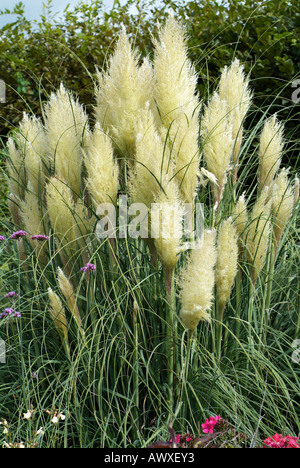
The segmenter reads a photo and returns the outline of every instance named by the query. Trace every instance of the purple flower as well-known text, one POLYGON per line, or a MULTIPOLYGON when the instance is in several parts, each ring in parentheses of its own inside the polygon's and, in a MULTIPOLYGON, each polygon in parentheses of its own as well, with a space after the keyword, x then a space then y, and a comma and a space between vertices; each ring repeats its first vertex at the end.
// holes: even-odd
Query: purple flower
POLYGON ((13 308, 6 308, 4 311, 5 316, 9 316, 14 314, 15 312, 13 308))
POLYGON ((14 240, 17 239, 17 240, 21 238, 26 236, 28 233, 25 231, 21 231, 23 230, 19 231, 13 233, 10 238, 14 240))
POLYGON ((10 316, 14 317, 19 318, 21 317, 21 313, 16 311, 12 308, 6 308, 3 313, 0 314, 0 318, 2 319, 6 317, 10 316))
POLYGON ((3 236, 0 236, 0 241, 4 241, 7 239, 3 236))
POLYGON ((88 272, 94 271, 96 270, 96 266, 95 265, 91 263, 87 263, 87 264, 79 270, 82 272, 86 272, 90 271, 88 272))
POLYGON ((49 236, 45 235, 35 235, 31 236, 31 239, 41 241, 45 241, 49 240, 49 236))
POLYGON ((20 296, 15 292, 13 291, 10 292, 4 295, 4 298, 8 299, 9 298, 16 298, 20 296))

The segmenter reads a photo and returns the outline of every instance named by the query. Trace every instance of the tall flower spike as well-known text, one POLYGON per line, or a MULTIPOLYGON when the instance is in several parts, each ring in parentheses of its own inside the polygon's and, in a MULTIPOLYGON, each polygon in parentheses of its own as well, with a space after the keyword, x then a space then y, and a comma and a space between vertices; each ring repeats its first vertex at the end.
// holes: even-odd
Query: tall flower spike
POLYGON ((277 120, 276 115, 274 115, 266 121, 260 138, 259 157, 259 169, 258 178, 260 191, 265 187, 270 187, 281 164, 282 153, 284 144, 283 137, 283 125, 277 120))
POLYGON ((9 137, 7 143, 8 156, 7 161, 7 165, 9 178, 8 185, 10 193, 12 194, 15 200, 22 199, 24 198, 25 192, 26 183, 25 168, 24 153, 18 150, 14 141, 12 137, 9 137))
POLYGON ((80 192, 81 184, 82 152, 81 146, 84 140, 85 133, 88 132, 87 125, 87 116, 79 102, 74 100, 71 94, 62 85, 56 94, 52 93, 50 99, 45 108, 46 120, 45 122, 48 148, 50 156, 50 160, 58 177, 66 181, 66 182, 73 192, 75 200, 80 192))
POLYGON ((68 328, 65 310, 61 301, 58 295, 49 287, 48 290, 48 295, 50 302, 50 307, 49 311, 55 327, 60 336, 62 341, 66 348, 68 347, 68 332, 67 328, 68 328))
POLYGON ((236 164, 241 145, 243 133, 243 123, 246 115, 251 105, 252 99, 252 94, 249 87, 249 78, 245 76, 244 69, 239 60, 235 59, 229 68, 225 67, 222 73, 220 81, 219 91, 220 99, 227 101, 228 112, 232 122, 232 132, 235 143, 233 159, 236 164))
POLYGON ((158 129, 162 124, 164 128, 164 139, 167 135, 175 168, 175 172, 184 200, 188 203, 193 203, 197 185, 200 160, 200 155, 198 146, 199 124, 199 97, 196 91, 197 81, 195 70, 188 58, 187 39, 186 33, 183 28, 171 15, 167 20, 165 25, 160 32, 159 40, 155 41, 154 72, 155 83, 154 87, 155 111, 158 129))
POLYGON ((264 266, 267 255, 271 229, 270 215, 271 211, 271 200, 268 201, 270 194, 269 188, 265 188, 258 199, 252 210, 251 219, 246 234, 246 247, 248 259, 252 267, 252 281, 255 283, 264 266))
POLYGON ((111 203, 115 204, 117 198, 119 182, 119 168, 114 158, 112 145, 110 137, 105 134, 101 128, 99 123, 97 123, 93 132, 87 139, 84 159, 87 172, 87 187, 92 197, 95 211, 99 205, 105 203, 111 203))
POLYGON ((73 287, 71 283, 64 273, 61 268, 58 268, 58 273, 57 278, 59 287, 61 291, 65 298, 68 307, 78 326, 82 333, 84 333, 82 326, 82 322, 79 310, 77 304, 76 298, 73 287))
POLYGON ((139 67, 139 57, 136 51, 132 50, 129 38, 123 26, 113 54, 109 61, 108 71, 105 73, 98 72, 98 87, 96 90, 96 97, 97 101, 96 110, 96 118, 105 132, 109 131, 117 146, 124 155, 130 159, 134 158, 135 151, 136 125, 137 120, 136 115, 139 109, 143 108, 146 102, 152 100, 153 80, 153 74, 151 66, 148 60, 144 60, 143 64, 139 67))
POLYGON ((227 174, 230 169, 234 145, 234 141, 230 116, 229 117, 227 102, 221 99, 218 93, 214 93, 209 103, 206 107, 202 120, 201 133, 203 149, 208 171, 214 174, 218 182, 218 186, 212 183, 212 189, 215 202, 220 202, 223 193, 227 178, 227 174))
MULTIPOLYGON (((22 219, 24 223, 26 231, 33 236, 37 233, 43 233, 44 231, 41 213, 40 208, 40 204, 39 199, 36 195, 31 189, 29 184, 29 189, 25 195, 25 200, 20 202, 21 214, 22 219)), ((37 244, 30 239, 31 244, 34 246, 37 244)))
POLYGON ((229 299, 237 272, 238 266, 238 240, 236 228, 234 226, 231 218, 230 218, 223 222, 219 230, 217 242, 218 257, 216 267, 216 282, 218 298, 218 304, 219 318, 221 321, 225 307, 229 299))
POLYGON ((48 160, 48 152, 46 142, 46 138, 43 126, 40 120, 34 116, 30 117, 25 113, 20 125, 20 132, 18 136, 19 149, 24 156, 24 160, 27 180, 30 184, 33 192, 38 196, 41 196, 43 192, 45 184, 45 171, 47 174, 48 160))
POLYGON ((75 207, 72 195, 71 189, 67 186, 65 182, 56 177, 52 177, 46 187, 46 201, 48 213, 52 229, 59 240, 62 246, 66 249, 67 253, 70 253, 74 244, 76 237, 75 231, 74 214, 75 207))
POLYGON ((137 128, 138 131, 136 143, 136 161, 130 172, 129 185, 128 183, 129 193, 133 203, 140 203, 144 204, 150 209, 151 205, 159 194, 162 188, 165 187, 173 175, 173 167, 169 152, 155 127, 154 118, 149 105, 147 105, 137 113, 137 119, 138 123, 137 128))
POLYGON ((273 216, 275 245, 277 251, 279 244, 280 240, 284 231, 288 221, 291 217, 293 213, 294 205, 294 196, 293 191, 288 177, 289 169, 282 169, 276 178, 272 187, 272 210, 273 216))
POLYGON ((192 250, 188 263, 181 275, 179 282, 181 290, 180 294, 181 308, 180 314, 185 326, 193 332, 197 326, 200 320, 210 321, 210 310, 213 302, 215 281, 215 266, 217 258, 217 253, 215 244, 216 236, 215 231, 211 231, 205 230, 203 238, 199 242, 198 248, 192 250))
POLYGON ((156 200, 156 203, 152 205, 151 214, 151 236, 154 240, 154 244, 158 255, 166 272, 172 272, 174 269, 178 260, 178 255, 182 250, 182 243, 184 208, 176 182, 172 181, 165 187, 165 192, 161 191, 156 200))

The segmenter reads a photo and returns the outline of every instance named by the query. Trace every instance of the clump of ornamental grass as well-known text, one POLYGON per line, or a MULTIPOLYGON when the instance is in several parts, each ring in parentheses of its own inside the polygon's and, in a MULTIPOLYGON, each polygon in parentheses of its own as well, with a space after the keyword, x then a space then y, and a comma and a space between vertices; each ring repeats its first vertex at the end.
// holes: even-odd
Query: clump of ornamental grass
POLYGON ((291 426, 298 423, 297 406, 293 398, 299 386, 297 370, 292 369, 289 355, 291 338, 297 337, 289 324, 293 321, 299 326, 295 305, 294 214, 299 199, 299 180, 295 178, 294 189, 289 171, 281 166, 284 149, 284 124, 274 115, 261 123, 260 143, 254 159, 248 159, 245 122, 252 100, 250 81, 238 59, 223 70, 218 87, 201 112, 195 69, 189 59, 186 31, 178 21, 169 16, 154 42, 153 62, 140 59, 123 27, 106 70, 97 73, 95 112, 97 123, 93 126, 78 99, 62 85, 44 106, 43 119, 24 115, 19 127, 8 139, 6 149, 10 209, 13 225, 4 222, 0 234, 0 285, 17 294, 12 308, 4 304, 3 311, 12 309, 20 314, 9 322, 8 311, 3 318, 7 323, 6 334, 21 359, 9 375, 19 376, 22 367, 22 382, 0 384, 13 402, 26 396, 26 403, 37 396, 68 408, 71 414, 66 427, 74 433, 63 442, 107 446, 150 445, 162 420, 196 430, 200 415, 215 414, 210 408, 220 408, 224 414, 232 414, 233 401, 244 431, 253 434, 260 425, 265 431, 269 422, 275 430, 276 420, 291 426), (117 222, 121 216, 119 195, 129 196, 128 235, 118 238, 117 222), (108 218, 106 213, 112 213, 116 226, 110 239, 98 236, 98 222, 108 218), (192 243, 199 201, 203 202, 205 215, 201 232, 192 243), (257 186, 244 184, 245 174, 254 168, 258 171, 257 186), (287 239, 290 258, 280 255, 283 239, 287 239), (143 223, 139 237, 131 236, 130 227, 143 223), (257 410, 262 404, 266 417, 260 421, 257 410), (290 279, 281 283, 280 274, 290 279), (43 377, 39 380, 32 378, 32 373, 43 377), (274 391, 279 405, 274 407, 274 391), (289 316, 283 309, 287 302, 289 316))

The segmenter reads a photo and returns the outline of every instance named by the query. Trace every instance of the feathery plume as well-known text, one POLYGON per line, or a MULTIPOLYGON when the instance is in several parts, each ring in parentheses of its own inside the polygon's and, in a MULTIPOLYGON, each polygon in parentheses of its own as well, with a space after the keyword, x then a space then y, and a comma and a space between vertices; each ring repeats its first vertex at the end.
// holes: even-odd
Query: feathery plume
POLYGON ((185 325, 193 332, 197 326, 200 320, 210 321, 210 316, 209 312, 213 303, 215 280, 215 266, 217 258, 217 253, 215 243, 216 235, 215 231, 211 231, 205 230, 203 239, 199 240, 199 248, 193 249, 186 267, 182 273, 179 281, 181 289, 180 295, 181 307, 180 315, 185 325))
POLYGON ((249 87, 249 78, 245 76, 243 64, 242 66, 239 60, 235 59, 229 68, 226 65, 223 70, 220 81, 219 90, 220 99, 227 101, 228 113, 232 123, 232 132, 235 143, 233 161, 237 162, 242 140, 243 132, 243 122, 252 102, 252 94, 249 87))
POLYGON ((178 255, 182 250, 182 246, 181 242, 183 231, 183 226, 184 208, 176 182, 172 181, 165 187, 165 192, 161 191, 151 209, 151 236, 154 240, 154 244, 158 255, 162 263, 165 270, 169 272, 173 271, 178 260, 178 255))
POLYGON ((45 184, 45 173, 47 173, 48 159, 48 155, 46 142, 46 138, 43 126, 40 120, 34 116, 30 117, 24 112, 24 116, 19 127, 20 132, 17 137, 19 149, 23 155, 27 180, 31 184, 31 189, 37 196, 41 196, 43 192, 45 184))
POLYGON ((47 142, 50 160, 58 177, 66 181, 66 182, 73 192, 75 200, 80 192, 81 182, 82 154, 82 150, 81 146, 84 139, 85 132, 88 132, 87 125, 87 116, 83 108, 62 85, 56 93, 52 93, 50 99, 45 108, 46 119, 45 123, 47 142))
POLYGON ((154 88, 155 112, 158 129, 162 124, 165 129, 163 133, 169 144, 174 164, 175 174, 178 181, 183 198, 188 203, 193 203, 198 182, 200 155, 198 146, 199 126, 199 97, 197 93, 197 79, 195 70, 188 58, 187 37, 183 27, 171 15, 167 20, 165 25, 160 32, 159 40, 155 41, 154 72, 155 83, 154 88))
POLYGON ((216 283, 218 298, 219 317, 221 320, 226 305, 229 299, 237 272, 238 266, 238 241, 237 232, 231 217, 222 223, 218 233, 217 244, 217 248, 218 254, 216 266, 216 283))
POLYGON ((93 132, 88 138, 86 144, 86 148, 84 152, 84 160, 87 171, 87 177, 86 184, 92 198, 95 210, 100 204, 107 203, 116 203, 119 183, 119 171, 118 166, 114 158, 111 140, 102 130, 99 123, 97 123, 93 132))
POLYGON ((282 153, 284 144, 283 137, 283 125, 277 120, 276 115, 274 115, 266 121, 260 139, 259 156, 259 170, 258 177, 260 192, 265 187, 270 187, 281 164, 282 153))
POLYGON ((156 129, 153 115, 148 104, 140 110, 137 116, 138 124, 137 128, 138 132, 136 142, 136 162, 130 173, 128 188, 131 198, 134 203, 141 203, 145 205, 150 209, 151 205, 159 194, 162 188, 166 186, 173 174, 173 167, 169 152, 165 146, 159 134, 156 129))
POLYGON ((207 164, 208 171, 214 174, 218 182, 218 186, 212 183, 212 189, 215 202, 220 202, 226 182, 227 174, 230 168, 233 151, 234 143, 231 120, 227 116, 228 109, 226 101, 221 99, 218 93, 215 92, 205 109, 202 121, 201 132, 204 156, 207 164))
POLYGON ((270 190, 267 186, 262 192, 252 210, 251 219, 246 234, 246 247, 248 260, 252 266, 252 280, 254 284, 264 266, 266 259, 268 250, 268 246, 270 238, 271 226, 270 217, 271 209, 270 190))
POLYGON ((55 234, 64 248, 70 253, 70 251, 76 238, 74 218, 74 212, 75 206, 71 190, 64 181, 56 177, 52 177, 46 187, 46 203, 49 217, 52 228, 55 234))
POLYGON ((60 336, 65 347, 68 348, 69 344, 68 340, 67 321, 64 307, 58 295, 49 287, 48 290, 48 295, 50 302, 50 307, 49 311, 55 327, 60 336))
MULTIPOLYGON (((34 235, 37 233, 43 233, 44 231, 40 208, 40 203, 38 198, 34 192, 31 189, 30 182, 29 184, 29 188, 26 192, 24 201, 20 201, 21 217, 24 224, 26 230, 29 234, 34 235)), ((37 244, 32 240, 30 240, 33 247, 37 244)))
POLYGON ((78 326, 82 333, 83 332, 81 316, 78 308, 76 298, 73 287, 71 283, 64 273, 61 268, 58 267, 58 273, 57 278, 59 287, 61 291, 65 298, 68 307, 78 326))
POLYGON ((293 213, 294 205, 294 196, 292 188, 288 177, 289 171, 288 169, 282 169, 276 178, 272 187, 272 207, 273 221, 274 225, 273 227, 276 250, 278 249, 279 243, 285 228, 288 221, 291 217, 293 213))
POLYGON ((104 131, 110 133, 117 146, 126 157, 133 160, 135 152, 135 147, 137 114, 138 110, 144 107, 146 102, 152 100, 153 88, 153 73, 152 68, 148 60, 144 60, 143 64, 139 67, 139 56, 137 52, 132 50, 129 38, 123 25, 114 53, 109 61, 108 71, 105 73, 98 72, 98 87, 96 90, 96 97, 97 101, 96 110, 96 117, 104 131))
POLYGON ((9 137, 7 143, 8 156, 7 161, 7 166, 9 178, 8 183, 8 187, 10 192, 14 197, 16 199, 23 199, 25 194, 26 180, 25 169, 24 154, 18 150, 14 141, 12 137, 9 137))

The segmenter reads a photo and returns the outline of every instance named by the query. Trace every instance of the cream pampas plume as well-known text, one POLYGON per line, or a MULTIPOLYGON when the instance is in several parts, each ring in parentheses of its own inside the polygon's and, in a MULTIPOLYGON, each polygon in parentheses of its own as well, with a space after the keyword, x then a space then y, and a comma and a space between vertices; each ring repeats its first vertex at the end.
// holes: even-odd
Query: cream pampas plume
POLYGON ((98 205, 105 203, 116 203, 119 183, 119 168, 114 158, 111 140, 103 131, 98 123, 96 125, 93 133, 88 136, 86 143, 85 156, 84 160, 87 171, 86 185, 91 195, 95 210, 97 210, 98 205))
POLYGON ((184 200, 188 203, 193 203, 198 180, 200 157, 198 145, 199 125, 199 97, 196 91, 197 81, 195 70, 188 58, 187 37, 183 28, 171 15, 167 20, 165 25, 160 32, 158 41, 154 41, 155 48, 154 65, 154 76, 155 80, 154 91, 154 97, 156 108, 157 127, 164 126, 164 137, 168 137, 168 141, 171 149, 175 168, 175 172, 184 200))
POLYGON ((15 200, 24 198, 25 192, 26 183, 25 166, 24 153, 18 150, 14 141, 12 137, 9 137, 7 143, 7 149, 8 153, 7 164, 9 178, 8 185, 10 193, 14 196, 15 200))
POLYGON ((235 143, 233 160, 236 164, 241 145, 243 133, 243 123, 246 115, 251 105, 252 99, 252 94, 249 87, 249 79, 245 76, 244 69, 239 60, 235 59, 229 68, 225 67, 221 76, 219 88, 219 93, 221 100, 225 100, 227 102, 228 110, 228 115, 232 123, 232 132, 235 143))
POLYGON ((40 120, 34 116, 30 117, 25 113, 19 127, 20 132, 18 135, 18 141, 19 149, 24 156, 24 161, 27 181, 30 185, 33 192, 38 196, 42 196, 45 185, 45 173, 47 173, 48 163, 49 165, 48 156, 48 151, 46 142, 46 138, 43 126, 40 120))
POLYGON ((173 166, 168 149, 166 147, 155 126, 153 114, 148 104, 137 113, 137 128, 138 132, 136 142, 136 161, 134 167, 131 168, 128 188, 131 199, 133 203, 140 203, 145 204, 149 210, 159 194, 162 188, 165 187, 173 175, 173 166))
POLYGON ((158 255, 163 265, 165 272, 172 274, 178 260, 178 256, 182 249, 182 243, 184 208, 176 182, 172 181, 165 188, 165 192, 161 191, 151 209, 151 238, 154 239, 154 244, 158 255))
POLYGON ((198 248, 192 250, 188 263, 181 275, 179 282, 181 290, 180 294, 181 308, 181 317, 186 327, 193 332, 197 326, 200 320, 210 321, 210 310, 213 303, 214 296, 215 276, 215 266, 217 258, 217 253, 215 244, 216 236, 215 231, 211 231, 205 230, 203 238, 199 242, 198 248))
POLYGON ((47 210, 53 232, 59 240, 64 249, 66 249, 67 253, 70 253, 74 244, 76 237, 75 231, 74 214, 75 207, 71 190, 64 181, 56 177, 52 177, 46 187, 46 200, 47 210))
POLYGON ((55 327, 61 338, 61 339, 67 351, 69 347, 67 326, 67 321, 64 307, 58 295, 50 288, 48 288, 48 295, 50 302, 50 307, 49 311, 55 327))
POLYGON ((277 251, 279 244, 281 238, 288 221, 291 217, 293 213, 294 205, 294 194, 288 177, 289 171, 288 169, 282 169, 276 178, 272 187, 272 202, 273 224, 275 244, 275 251, 277 251))
POLYGON ((45 112, 46 118, 45 123, 48 149, 50 160, 58 177, 64 180, 71 189, 76 200, 80 192, 81 184, 82 152, 81 146, 85 135, 88 131, 87 126, 87 116, 79 102, 74 100, 73 96, 62 85, 57 93, 52 93, 50 99, 45 108, 45 112))
POLYGON ((222 319, 224 310, 230 296, 238 268, 238 241, 237 232, 231 218, 230 218, 222 223, 218 233, 217 244, 218 257, 216 267, 216 283, 218 298, 218 307, 219 319, 222 319))
POLYGON ((269 188, 265 188, 262 192, 252 210, 251 217, 246 234, 246 247, 248 259, 252 267, 252 280, 254 284, 264 266, 266 260, 269 244, 271 228, 270 216, 271 212, 271 207, 270 192, 269 188))
POLYGON ((260 138, 259 155, 259 170, 258 177, 260 192, 265 187, 270 187, 281 164, 282 152, 284 144, 283 137, 283 125, 277 120, 276 115, 274 115, 266 121, 260 138))
POLYGON ((77 304, 76 298, 73 287, 71 283, 64 273, 61 268, 58 268, 58 273, 57 278, 59 287, 66 300, 66 303, 79 328, 82 334, 84 334, 81 317, 77 304))
POLYGON ((209 103, 206 107, 203 116, 201 128, 201 133, 203 149, 208 171, 214 174, 219 185, 212 184, 212 189, 215 202, 219 203, 223 193, 227 178, 227 174, 230 169, 234 145, 233 131, 231 121, 227 115, 228 109, 227 101, 221 99, 218 93, 214 93, 209 103))
MULTIPOLYGON (((35 193, 31 189, 30 183, 28 189, 26 192, 24 201, 20 201, 21 215, 22 219, 25 226, 25 230, 31 235, 44 234, 44 230, 40 208, 40 202, 38 198, 35 193)), ((37 242, 31 241, 32 245, 35 246, 37 242)))
POLYGON ((131 47, 130 41, 123 25, 114 53, 109 61, 108 71, 105 73, 98 72, 98 87, 96 90, 97 103, 96 108, 96 118, 105 132, 109 131, 117 146, 125 156, 130 159, 134 158, 135 150, 135 146, 137 114, 138 110, 144 107, 146 102, 152 100, 153 80, 153 72, 150 64, 146 59, 140 67, 139 64, 139 56, 131 47))

